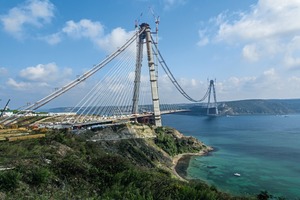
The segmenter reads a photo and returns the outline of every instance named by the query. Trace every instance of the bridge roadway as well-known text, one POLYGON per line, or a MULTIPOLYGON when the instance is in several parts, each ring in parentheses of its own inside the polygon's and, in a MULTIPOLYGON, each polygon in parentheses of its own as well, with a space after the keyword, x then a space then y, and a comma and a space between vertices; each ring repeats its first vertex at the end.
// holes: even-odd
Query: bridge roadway
MULTIPOLYGON (((97 121, 93 121, 81 123, 76 123, 72 125, 73 129, 84 129, 89 127, 105 125, 105 126, 109 125, 126 123, 130 121, 136 121, 142 123, 151 123, 153 119, 153 113, 144 113, 142 114, 134 114, 123 116, 119 116, 119 118, 110 118, 104 119, 97 121)), ((181 112, 187 112, 190 110, 185 109, 181 109, 179 110, 175 110, 161 111, 161 115, 166 114, 176 113, 181 112)))

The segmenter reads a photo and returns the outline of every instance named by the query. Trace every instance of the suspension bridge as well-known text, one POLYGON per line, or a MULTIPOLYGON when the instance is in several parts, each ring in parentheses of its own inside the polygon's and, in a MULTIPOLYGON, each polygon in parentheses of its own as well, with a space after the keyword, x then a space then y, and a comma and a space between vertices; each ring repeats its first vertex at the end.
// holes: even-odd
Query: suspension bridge
POLYGON ((55 100, 64 96, 72 90, 80 91, 83 83, 95 76, 97 72, 103 72, 100 78, 94 79, 89 90, 84 89, 85 93, 72 96, 77 98, 81 97, 77 104, 69 107, 68 112, 76 114, 70 116, 68 115, 61 118, 61 123, 66 123, 76 127, 87 127, 102 124, 121 123, 124 121, 135 121, 151 123, 157 126, 162 126, 161 114, 188 111, 185 109, 178 109, 178 104, 170 103, 175 97, 174 90, 169 89, 172 87, 176 89, 179 95, 183 97, 190 102, 197 103, 204 102, 207 98, 207 115, 218 115, 218 112, 214 79, 210 81, 207 88, 202 98, 196 99, 192 98, 183 88, 176 79, 163 57, 158 47, 158 43, 152 38, 153 34, 157 34, 157 28, 155 32, 151 32, 150 26, 146 23, 142 23, 138 27, 134 34, 120 47, 109 55, 99 63, 95 65, 89 70, 61 88, 57 88, 54 92, 30 105, 25 106, 17 115, 0 119, 0 124, 8 125, 17 121, 19 117, 28 113, 34 111, 55 100), (158 70, 162 68, 163 76, 159 75, 158 70), (146 67, 141 67, 144 65, 149 65, 146 67), (142 59, 147 56, 147 59, 142 59))

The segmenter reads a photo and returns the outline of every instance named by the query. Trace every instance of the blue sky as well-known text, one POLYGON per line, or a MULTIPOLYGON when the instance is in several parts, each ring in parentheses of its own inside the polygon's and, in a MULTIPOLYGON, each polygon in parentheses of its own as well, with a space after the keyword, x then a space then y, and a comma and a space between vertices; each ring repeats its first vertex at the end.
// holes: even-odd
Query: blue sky
POLYGON ((207 78, 217 79, 216 86, 218 99, 222 101, 259 98, 300 98, 300 0, 285 0, 187 0, 86 0, 30 0, 24 1, 14 0, 10 1, 0 0, 0 100, 0 108, 11 98, 11 107, 16 108, 28 102, 34 102, 53 91, 53 88, 61 87, 103 59, 110 52, 122 44, 134 30, 135 19, 149 23, 154 30, 155 24, 151 10, 160 17, 159 34, 159 48, 174 75, 196 99, 202 93, 207 84, 207 78))

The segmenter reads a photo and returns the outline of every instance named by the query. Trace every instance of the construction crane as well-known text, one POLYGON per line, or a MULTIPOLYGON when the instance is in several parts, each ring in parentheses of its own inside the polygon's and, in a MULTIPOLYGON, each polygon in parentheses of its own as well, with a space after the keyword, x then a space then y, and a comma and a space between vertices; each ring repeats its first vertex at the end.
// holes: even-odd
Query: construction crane
POLYGON ((139 26, 140 20, 143 14, 144 13, 141 13, 138 19, 135 20, 135 28, 137 29, 139 26))
POLYGON ((156 33, 155 31, 156 35, 158 32, 158 28, 160 21, 160 17, 155 15, 154 11, 151 6, 150 8, 149 6, 149 9, 151 13, 154 18, 156 26, 156 33))
MULTIPOLYGON (((149 10, 154 18, 156 26, 156 28, 154 34, 156 35, 155 40, 155 42, 154 42, 157 47, 158 45, 158 30, 160 29, 158 29, 160 21, 160 17, 155 14, 153 8, 151 7, 149 7, 149 10)), ((154 51, 155 56, 156 55, 154 59, 154 61, 156 69, 156 77, 158 77, 158 68, 157 70, 158 65, 158 61, 157 56, 158 52, 156 51, 154 51)))
POLYGON ((10 101, 10 99, 9 99, 3 109, 0 115, 0 117, 2 117, 4 113, 4 112, 6 109, 10 101))

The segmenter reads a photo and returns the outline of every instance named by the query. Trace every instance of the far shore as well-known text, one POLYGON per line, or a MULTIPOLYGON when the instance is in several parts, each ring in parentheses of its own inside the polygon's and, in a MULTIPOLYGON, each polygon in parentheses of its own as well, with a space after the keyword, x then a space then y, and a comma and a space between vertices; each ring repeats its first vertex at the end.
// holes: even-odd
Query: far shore
POLYGON ((194 156, 202 156, 207 154, 208 152, 213 151, 213 149, 212 147, 208 147, 208 148, 199 152, 195 153, 185 153, 179 154, 173 157, 173 163, 172 170, 176 177, 177 176, 180 180, 187 181, 188 181, 187 176, 187 169, 189 165, 190 159, 194 156))

